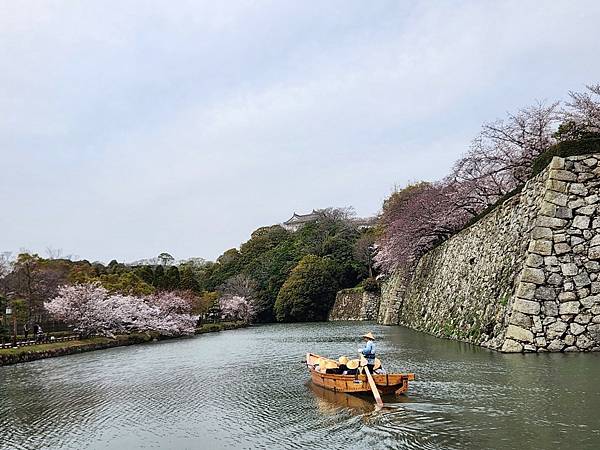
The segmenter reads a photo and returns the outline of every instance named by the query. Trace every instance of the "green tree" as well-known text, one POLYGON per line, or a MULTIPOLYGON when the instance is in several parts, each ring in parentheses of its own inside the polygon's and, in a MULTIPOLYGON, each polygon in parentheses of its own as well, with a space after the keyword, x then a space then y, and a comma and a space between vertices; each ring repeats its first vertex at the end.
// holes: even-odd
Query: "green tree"
POLYGON ((155 288, 159 289, 163 289, 165 286, 165 276, 164 269, 162 265, 159 265, 155 267, 154 271, 154 275, 152 284, 155 288))
MULTIPOLYGON (((154 292, 154 288, 143 280, 133 272, 123 272, 119 273, 112 273, 101 275, 98 279, 105 288, 111 292, 134 295, 147 295, 154 292)), ((94 281, 93 279, 88 281, 94 281)))
POLYGON ((299 321, 316 321, 325 320, 335 298, 335 294, 339 288, 336 265, 333 260, 313 255, 307 255, 296 265, 280 290, 275 303, 275 314, 278 321, 292 322, 299 321))
POLYGON ((165 288, 171 290, 175 290, 180 288, 180 275, 179 270, 177 266, 169 266, 165 274, 165 288))
POLYGON ((154 280, 154 273, 152 267, 148 265, 144 265, 136 268, 135 271, 136 275, 141 278, 144 282, 150 285, 152 285, 152 284, 154 280))

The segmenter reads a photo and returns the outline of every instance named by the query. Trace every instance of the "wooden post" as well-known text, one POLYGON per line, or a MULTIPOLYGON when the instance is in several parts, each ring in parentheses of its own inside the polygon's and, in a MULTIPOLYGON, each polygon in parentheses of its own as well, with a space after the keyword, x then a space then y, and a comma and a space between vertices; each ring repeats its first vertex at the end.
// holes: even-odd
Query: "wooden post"
POLYGON ((367 377, 369 383, 374 397, 378 406, 383 408, 383 402, 380 395, 375 383, 370 372, 368 367, 364 366, 365 373, 367 377))

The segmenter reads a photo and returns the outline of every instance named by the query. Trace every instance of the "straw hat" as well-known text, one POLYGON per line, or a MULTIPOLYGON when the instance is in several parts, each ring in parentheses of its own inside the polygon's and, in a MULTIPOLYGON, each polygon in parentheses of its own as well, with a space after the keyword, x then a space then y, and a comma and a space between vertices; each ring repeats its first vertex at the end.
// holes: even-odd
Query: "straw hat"
POLYGON ((361 354, 360 359, 360 365, 362 366, 366 366, 368 363, 367 359, 363 356, 361 354))
POLYGON ((326 360, 324 363, 325 370, 326 369, 334 369, 338 367, 338 365, 335 361, 331 360, 326 360))
POLYGON ((358 368, 359 366, 359 360, 357 359, 352 359, 347 362, 347 368, 353 370, 358 368))
POLYGON ((374 370, 376 370, 380 368, 381 366, 381 361, 377 358, 375 358, 374 365, 374 370))
POLYGON ((362 337, 372 340, 376 340, 375 339, 374 335, 370 332, 368 332, 368 333, 361 336, 362 337))
POLYGON ((324 359, 320 357, 320 358, 317 359, 316 364, 317 365, 322 368, 324 364, 324 359))
POLYGON ((338 359, 338 363, 341 365, 346 365, 348 363, 349 359, 345 356, 342 356, 338 359))

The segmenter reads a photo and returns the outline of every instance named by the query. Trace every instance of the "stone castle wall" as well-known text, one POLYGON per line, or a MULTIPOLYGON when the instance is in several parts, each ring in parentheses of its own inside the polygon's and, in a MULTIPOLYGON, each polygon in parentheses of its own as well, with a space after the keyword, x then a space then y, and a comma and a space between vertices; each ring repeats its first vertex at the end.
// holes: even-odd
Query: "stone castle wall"
POLYGON ((555 157, 547 168, 528 182, 521 191, 470 227, 462 231, 421 258, 412 277, 408 280, 399 273, 383 282, 381 305, 378 316, 380 323, 398 323, 439 336, 463 340, 494 349, 510 352, 533 351, 579 351, 600 350, 600 220, 597 210, 600 192, 600 154, 583 156, 555 157))
POLYGON ((337 292, 335 302, 330 312, 328 320, 332 321, 341 320, 357 320, 361 321, 372 320, 377 320, 377 316, 379 309, 379 303, 380 297, 378 294, 361 290, 348 289, 337 292))

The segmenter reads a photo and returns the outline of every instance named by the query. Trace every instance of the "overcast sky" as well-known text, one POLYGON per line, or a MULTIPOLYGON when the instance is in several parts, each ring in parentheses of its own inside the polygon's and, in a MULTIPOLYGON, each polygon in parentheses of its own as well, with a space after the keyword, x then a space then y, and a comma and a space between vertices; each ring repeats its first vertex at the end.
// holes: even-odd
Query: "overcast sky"
POLYGON ((470 2, 332 1, 32 1, 0 0, 0 251, 27 249, 44 254, 48 245, 90 260, 133 261, 167 251, 178 259, 197 256, 213 260, 226 249, 240 245, 256 227, 284 221, 293 213, 331 206, 354 206, 360 216, 374 215, 394 186, 421 179, 434 180, 447 174, 454 160, 465 152, 481 124, 540 99, 564 99, 569 90, 582 90, 585 84, 600 81, 600 1, 474 1, 470 2))

